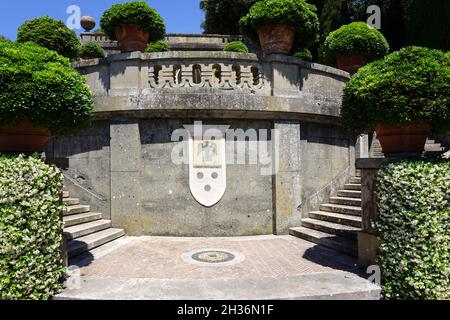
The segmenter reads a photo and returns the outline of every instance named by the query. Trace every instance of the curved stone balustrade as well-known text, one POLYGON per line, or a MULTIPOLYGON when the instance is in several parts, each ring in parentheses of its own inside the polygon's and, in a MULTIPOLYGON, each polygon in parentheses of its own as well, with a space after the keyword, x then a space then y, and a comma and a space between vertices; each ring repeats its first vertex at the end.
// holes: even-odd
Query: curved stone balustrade
POLYGON ((198 111, 215 117, 246 116, 256 118, 291 118, 306 117, 320 121, 324 120, 335 122, 339 119, 342 89, 349 76, 346 72, 322 65, 306 62, 297 58, 280 55, 273 55, 260 57, 255 54, 247 54, 212 51, 174 51, 162 53, 144 53, 136 52, 111 55, 108 58, 74 62, 73 66, 87 77, 87 82, 94 94, 96 106, 97 115, 113 112, 133 112, 134 114, 145 111, 157 113, 198 111))

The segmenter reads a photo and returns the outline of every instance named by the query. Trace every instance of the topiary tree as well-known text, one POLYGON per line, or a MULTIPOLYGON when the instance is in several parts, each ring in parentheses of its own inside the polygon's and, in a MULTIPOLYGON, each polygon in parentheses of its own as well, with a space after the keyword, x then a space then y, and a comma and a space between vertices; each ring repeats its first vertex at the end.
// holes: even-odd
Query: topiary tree
POLYGON ((71 59, 76 59, 78 55, 80 43, 74 31, 70 30, 62 21, 57 21, 47 16, 29 20, 19 27, 17 37, 17 42, 23 43, 26 42, 33 42, 48 49, 55 51, 61 55, 71 59))
POLYGON ((239 21, 245 14, 247 14, 251 6, 259 0, 203 0, 201 7, 205 13, 205 19, 201 26, 204 28, 205 33, 212 34, 225 34, 236 35, 241 33, 239 21))
POLYGON ((105 52, 103 48, 97 43, 93 42, 88 42, 90 43, 83 44, 80 48, 80 54, 79 52, 80 57, 84 59, 103 58, 105 57, 105 52))
POLYGON ((373 62, 360 69, 345 86, 342 103, 341 112, 343 126, 355 133, 369 132, 374 130, 374 126, 378 124, 389 125, 395 127, 405 124, 429 123, 433 132, 445 132, 450 130, 450 53, 421 47, 407 47, 388 55, 384 59, 373 62))
POLYGON ((305 0, 263 0, 257 2, 250 8, 249 13, 240 20, 240 25, 243 32, 253 38, 257 38, 257 30, 262 27, 269 26, 287 25, 295 28, 295 41, 304 47, 308 47, 318 41, 319 37, 319 21, 316 12, 316 6, 307 3, 305 0))
POLYGON ((145 50, 145 52, 149 53, 160 52, 166 52, 170 51, 170 47, 168 43, 167 42, 163 40, 160 40, 149 44, 145 50))
POLYGON ((224 46, 224 50, 223 51, 227 52, 231 52, 248 53, 249 51, 248 47, 241 41, 231 41, 224 46))
POLYGON ((371 28, 364 22, 354 22, 347 25, 345 25, 330 33, 326 39, 324 45, 325 54, 334 59, 339 56, 348 56, 358 54, 366 55, 369 61, 380 58, 387 54, 389 50, 389 46, 385 38, 378 30, 371 28))
POLYGON ((100 25, 105 34, 112 40, 116 40, 116 35, 115 30, 117 27, 129 25, 137 25, 144 31, 149 32, 149 42, 153 42, 164 38, 166 30, 165 25, 162 17, 157 13, 155 9, 149 7, 146 2, 129 2, 127 3, 120 3, 112 6, 104 12, 100 20, 100 25))
POLYGON ((85 82, 85 78, 79 75, 77 71, 71 67, 69 60, 59 55, 55 52, 39 46, 33 43, 2 42, 0 44, 0 125, 15 123, 27 119, 36 126, 47 128, 55 135, 69 133, 88 125, 94 106, 91 99, 92 95, 85 82))

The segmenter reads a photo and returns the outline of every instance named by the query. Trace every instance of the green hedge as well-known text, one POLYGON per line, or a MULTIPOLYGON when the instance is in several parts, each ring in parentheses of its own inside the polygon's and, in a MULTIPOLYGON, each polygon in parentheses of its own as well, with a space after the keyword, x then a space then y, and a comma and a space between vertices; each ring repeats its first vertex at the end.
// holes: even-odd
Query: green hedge
POLYGON ((85 78, 79 75, 77 71, 71 67, 69 60, 59 55, 55 52, 31 43, 20 44, 20 43, 0 41, 0 125, 18 122, 26 118, 36 125, 47 128, 55 135, 69 133, 88 125, 94 108, 89 88, 85 82, 85 78))
POLYGON ((151 43, 146 47, 145 52, 149 53, 160 52, 166 52, 170 51, 170 47, 166 41, 162 40, 160 40, 151 43))
POLYGON ((83 58, 104 58, 105 56, 105 52, 103 48, 97 43, 93 42, 89 42, 81 46, 80 51, 80 57, 83 58))
POLYGON ((373 131, 374 125, 379 124, 395 126, 402 124, 411 124, 423 122, 429 123, 435 133, 450 131, 450 53, 421 47, 407 47, 386 56, 381 60, 375 61, 360 69, 345 86, 342 103, 341 112, 343 126, 357 134, 363 132, 373 131))
POLYGON ((415 161, 409 160, 400 162, 390 163, 379 171, 377 187, 379 214, 377 225, 380 235, 381 242, 379 250, 379 259, 382 271, 382 288, 384 297, 390 299, 450 299, 450 173, 450 161, 415 161))
POLYGON ((297 51, 292 55, 295 57, 300 58, 306 61, 312 61, 313 59, 313 57, 311 53, 308 49, 302 49, 297 51))
POLYGON ((357 54, 363 54, 367 56, 370 61, 380 58, 387 54, 389 51, 389 45, 383 34, 376 29, 370 27, 364 22, 354 22, 343 26, 329 34, 326 39, 324 45, 325 52, 330 58, 334 59, 340 56, 347 56, 357 54))
POLYGON ((249 13, 240 19, 240 25, 243 32, 253 38, 257 38, 256 31, 261 27, 273 25, 289 25, 294 27, 296 32, 295 42, 303 47, 308 47, 317 42, 319 38, 319 20, 316 13, 317 9, 315 6, 308 3, 304 0, 263 0, 257 2, 250 8, 249 13))
POLYGON ((112 6, 104 12, 100 20, 100 27, 111 40, 116 40, 115 29, 116 27, 135 24, 139 25, 141 29, 147 31, 149 34, 149 42, 153 42, 161 39, 164 37, 166 30, 163 18, 152 8, 150 8, 146 2, 129 2, 125 3, 120 3, 112 6))
POLYGON ((73 60, 78 57, 80 43, 77 36, 74 31, 69 29, 64 23, 65 22, 55 20, 47 16, 28 20, 18 28, 17 41, 21 43, 28 42, 33 42, 48 49, 55 51, 61 55, 73 60))
POLYGON ((61 288, 61 280, 65 272, 60 252, 63 224, 59 214, 64 207, 59 203, 63 185, 63 178, 61 173, 56 167, 45 165, 40 159, 33 157, 8 157, 0 156, 0 300, 9 299, 47 299, 58 292, 61 288))
POLYGON ((241 41, 232 41, 226 44, 225 44, 223 52, 233 52, 244 53, 248 53, 249 51, 248 47, 241 41))

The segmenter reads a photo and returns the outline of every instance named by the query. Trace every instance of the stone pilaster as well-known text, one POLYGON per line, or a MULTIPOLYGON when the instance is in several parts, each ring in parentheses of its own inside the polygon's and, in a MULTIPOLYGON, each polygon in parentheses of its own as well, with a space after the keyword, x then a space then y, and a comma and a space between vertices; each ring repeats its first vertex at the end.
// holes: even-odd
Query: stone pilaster
POLYGON ((301 221, 301 214, 298 209, 301 204, 301 171, 300 134, 300 123, 297 121, 276 121, 274 124, 275 134, 272 136, 274 149, 273 155, 275 160, 275 164, 273 180, 274 216, 274 233, 278 235, 283 234, 288 234, 290 227, 301 221))
POLYGON ((379 243, 379 239, 376 224, 378 214, 376 188, 376 184, 377 172, 386 160, 385 158, 366 158, 364 159, 358 159, 356 163, 356 168, 361 170, 362 198, 362 230, 358 234, 358 264, 363 267, 377 264, 377 254, 379 243))
POLYGON ((139 202, 141 198, 141 185, 140 181, 141 159, 141 143, 139 127, 137 120, 123 121, 112 122, 110 129, 111 131, 111 143, 110 147, 111 153, 111 218, 113 226, 117 226, 125 229, 127 234, 131 235, 136 234, 140 234, 141 227, 137 220, 140 214, 141 205, 139 202))

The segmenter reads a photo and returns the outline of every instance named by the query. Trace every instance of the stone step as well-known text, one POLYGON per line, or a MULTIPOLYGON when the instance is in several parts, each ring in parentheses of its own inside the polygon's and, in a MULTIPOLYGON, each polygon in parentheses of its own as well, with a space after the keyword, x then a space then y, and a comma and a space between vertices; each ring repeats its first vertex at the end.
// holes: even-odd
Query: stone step
POLYGON ((351 226, 359 228, 361 228, 362 224, 362 218, 357 216, 342 214, 331 212, 317 211, 313 211, 308 214, 310 218, 329 222, 351 226))
POLYGON ((361 170, 360 169, 356 169, 355 172, 355 176, 357 177, 361 177, 361 170))
POLYGON ((78 205, 80 202, 78 198, 64 198, 63 201, 64 204, 68 206, 78 205))
POLYGON ((73 257, 78 255, 84 252, 100 246, 123 236, 125 233, 123 229, 111 228, 104 230, 76 239, 69 241, 67 246, 68 250, 68 256, 73 257))
POLYGON ((350 239, 355 240, 357 239, 357 232, 362 229, 354 227, 320 220, 306 218, 301 221, 302 226, 308 228, 316 230, 323 232, 340 236, 350 239))
POLYGON ((290 234, 297 237, 335 250, 353 256, 357 256, 357 242, 343 237, 337 236, 319 231, 302 227, 299 227, 290 229, 290 234))
POLYGON ((334 212, 337 213, 351 215, 357 216, 361 216, 362 212, 362 207, 343 205, 335 204, 329 203, 331 204, 323 204, 319 206, 320 211, 334 212))
POLYGON ((440 145, 441 144, 437 144, 435 145, 429 145, 425 146, 425 147, 424 151, 427 152, 440 152, 445 151, 445 148, 440 145))
POLYGON ((361 190, 361 184, 358 184, 348 183, 344 185, 344 189, 347 190, 361 190))
POLYGON ((67 191, 63 191, 63 198, 68 198, 69 196, 69 192, 67 191))
POLYGON ((94 213, 91 212, 87 213, 83 213, 69 216, 65 216, 63 217, 64 227, 66 228, 80 224, 102 219, 102 214, 100 213, 94 213))
POLYGON ((338 197, 355 198, 361 199, 361 191, 355 190, 339 190, 337 194, 338 197))
POLYGON ((89 222, 69 227, 64 229, 64 234, 67 240, 77 239, 78 238, 97 232, 111 227, 111 221, 109 220, 95 220, 97 221, 89 222))
POLYGON ((348 183, 355 184, 361 184, 361 177, 352 177, 350 178, 348 183))
POLYGON ((74 205, 70 206, 67 206, 63 211, 63 215, 65 216, 82 213, 86 213, 90 211, 90 206, 88 205, 74 205))
POLYGON ((348 205, 350 206, 361 207, 361 200, 360 198, 342 197, 336 196, 338 197, 330 197, 329 202, 332 204, 348 205))

